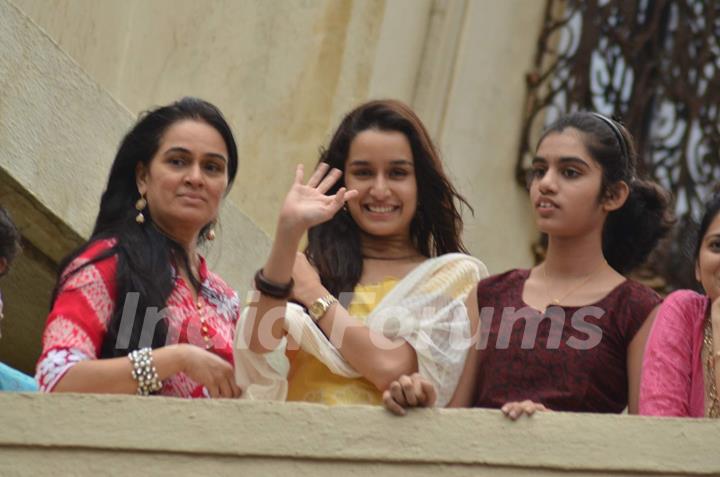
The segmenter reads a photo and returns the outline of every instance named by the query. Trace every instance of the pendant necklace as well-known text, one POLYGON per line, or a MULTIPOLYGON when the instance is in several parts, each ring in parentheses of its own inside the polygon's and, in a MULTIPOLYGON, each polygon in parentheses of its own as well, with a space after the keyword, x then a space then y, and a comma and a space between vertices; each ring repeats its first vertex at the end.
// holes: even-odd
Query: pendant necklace
POLYGON ((560 305, 560 303, 572 294, 588 283, 591 279, 607 262, 604 258, 599 266, 581 280, 579 284, 573 287, 563 295, 558 297, 552 298, 549 285, 552 279, 548 275, 546 269, 546 264, 543 264, 543 275, 545 279, 545 285, 546 297, 549 301, 551 303, 555 305, 560 305))

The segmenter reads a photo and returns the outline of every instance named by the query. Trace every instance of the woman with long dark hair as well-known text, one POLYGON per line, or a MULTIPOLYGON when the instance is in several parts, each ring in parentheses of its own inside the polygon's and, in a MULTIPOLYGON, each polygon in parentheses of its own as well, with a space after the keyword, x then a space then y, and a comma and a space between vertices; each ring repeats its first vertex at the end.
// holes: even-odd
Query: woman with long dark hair
MULTIPOLYGON (((13 261, 20 251, 21 247, 20 243, 21 237, 19 232, 6 209, 0 205, 0 278, 4 277, 8 272, 13 261)), ((0 391, 15 391, 22 392, 37 391, 37 386, 33 378, 0 362, 0 391)), ((3 300, 1 290, 0 291, 0 337, 2 334, 3 316, 3 300)))
POLYGON ((186 98, 145 113, 123 139, 113 163, 93 232, 88 242, 63 260, 43 338, 43 351, 37 366, 36 378, 43 391, 158 394, 188 397, 239 397, 240 391, 233 380, 231 344, 240 306, 236 293, 218 276, 209 271, 197 248, 206 239, 212 240, 220 203, 236 176, 238 161, 236 144, 228 124, 216 106, 196 98, 186 98))
POLYGON ((466 254, 460 236, 463 224, 457 207, 465 202, 448 181, 437 153, 421 121, 409 107, 397 101, 384 100, 365 103, 345 116, 310 179, 304 184, 301 166, 281 209, 276 238, 265 266, 254 277, 259 298, 250 308, 247 321, 238 328, 236 351, 237 382, 248 383, 248 396, 320 402, 328 404, 381 404, 381 393, 397 376, 420 369, 441 386, 454 389, 467 349, 461 338, 470 332, 463 299, 474 283, 487 273, 482 263, 466 254), (296 253, 302 236, 309 229, 306 253, 296 253), (453 337, 461 343, 451 347, 453 337), (283 370, 284 356, 290 359, 283 370))
MULTIPOLYGON (((655 183, 638 178, 636 154, 631 136, 622 125, 597 113, 577 112, 560 118, 546 130, 539 141, 528 182, 538 228, 549 237, 545 261, 530 270, 517 269, 480 281, 468 297, 467 306, 473 327, 475 343, 468 355, 463 375, 449 406, 500 408, 511 419, 541 410, 620 413, 627 406, 629 413, 637 413, 641 363, 645 341, 661 298, 651 289, 624 276, 641 264, 674 222, 669 207, 669 195, 655 183)), ((405 406, 432 405, 437 389, 419 373, 396 380, 383 397, 387 408, 402 415, 405 406)))
POLYGON ((701 417, 720 418, 720 398, 717 393, 720 388, 720 195, 716 195, 707 202, 705 213, 700 223, 694 254, 696 280, 703 286, 704 294, 689 290, 678 290, 668 295, 661 306, 649 337, 644 356, 640 394, 640 414, 660 416, 701 417))

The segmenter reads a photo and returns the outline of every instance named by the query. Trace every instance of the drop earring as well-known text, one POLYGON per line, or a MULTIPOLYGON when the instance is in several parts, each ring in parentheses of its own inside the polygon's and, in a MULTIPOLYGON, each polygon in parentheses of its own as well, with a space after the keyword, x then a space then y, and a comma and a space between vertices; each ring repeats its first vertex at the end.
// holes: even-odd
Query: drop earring
POLYGON ((142 212, 147 205, 147 202, 143 195, 136 201, 135 205, 135 209, 138 211, 137 217, 136 215, 135 220, 138 224, 142 224, 145 222, 145 218, 143 212, 142 212))

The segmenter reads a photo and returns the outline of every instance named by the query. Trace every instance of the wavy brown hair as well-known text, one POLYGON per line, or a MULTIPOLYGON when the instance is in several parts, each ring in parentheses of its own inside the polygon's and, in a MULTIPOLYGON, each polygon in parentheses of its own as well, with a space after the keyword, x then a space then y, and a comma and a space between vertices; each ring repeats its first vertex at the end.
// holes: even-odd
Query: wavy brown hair
MULTIPOLYGON (((413 155, 418 194, 418 201, 416 214, 411 223, 410 233, 413 244, 422 255, 431 257, 453 252, 466 252, 461 237, 463 223, 458 207, 465 204, 472 213, 472 207, 455 189, 446 176, 438 153, 426 129, 417 115, 405 104, 396 100, 375 100, 363 104, 346 115, 333 135, 327 149, 322 150, 319 162, 324 162, 344 172, 351 144, 359 133, 368 130, 401 132, 407 139, 413 155)), ((351 215, 343 210, 334 216, 331 220, 310 229, 306 254, 318 269, 323 285, 336 297, 342 292, 352 292, 361 277, 363 261, 360 243, 360 232, 351 215)), ((328 192, 330 196, 345 185, 342 177, 328 192)))

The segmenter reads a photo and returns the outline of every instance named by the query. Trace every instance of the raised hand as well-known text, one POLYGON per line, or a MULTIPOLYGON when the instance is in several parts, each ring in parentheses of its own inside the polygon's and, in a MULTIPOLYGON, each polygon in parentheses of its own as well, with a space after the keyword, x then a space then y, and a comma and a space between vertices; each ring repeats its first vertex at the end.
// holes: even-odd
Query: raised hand
MULTIPOLYGON (((343 186, 333 195, 325 195, 343 174, 337 169, 330 170, 329 164, 321 163, 305 184, 303 165, 297 165, 295 178, 282 206, 275 238, 268 258, 261 270, 265 279, 273 283, 280 284, 290 283, 293 276, 297 275, 292 294, 293 298, 307 305, 312 304, 317 297, 327 295, 316 272, 303 256, 296 253, 303 235, 309 228, 329 220, 336 214, 347 200, 356 196, 358 191, 348 191, 343 186)), ((272 351, 277 343, 286 333, 283 327, 284 318, 275 311, 284 306, 286 298, 261 293, 260 297, 255 307, 259 319, 253 321, 250 337, 250 350, 257 353, 266 353, 272 351), (263 331, 261 339, 261 323, 263 330, 270 329, 272 336, 277 342, 265 339, 269 336, 263 331)))
POLYGON ((349 191, 344 187, 340 188, 335 195, 327 196, 326 192, 335 184, 343 173, 337 169, 330 170, 328 163, 321 163, 304 185, 304 169, 302 164, 297 166, 294 182, 285 199, 280 214, 280 223, 284 228, 305 230, 331 219, 340 209, 346 201, 356 196, 358 191, 349 191))

